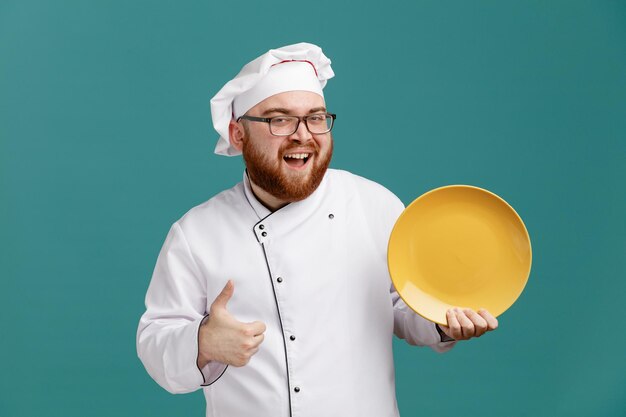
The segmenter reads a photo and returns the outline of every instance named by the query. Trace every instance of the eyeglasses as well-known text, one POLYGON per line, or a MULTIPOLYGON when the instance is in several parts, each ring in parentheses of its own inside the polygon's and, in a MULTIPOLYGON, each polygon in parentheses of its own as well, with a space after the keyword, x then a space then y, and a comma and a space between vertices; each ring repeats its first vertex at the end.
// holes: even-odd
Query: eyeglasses
POLYGON ((270 134, 277 136, 289 136, 293 134, 298 130, 300 122, 304 121, 306 127, 311 134, 322 134, 330 132, 333 127, 336 114, 324 113, 318 113, 304 116, 280 116, 265 118, 244 115, 238 118, 237 121, 243 119, 251 121, 262 122, 269 123, 270 134))

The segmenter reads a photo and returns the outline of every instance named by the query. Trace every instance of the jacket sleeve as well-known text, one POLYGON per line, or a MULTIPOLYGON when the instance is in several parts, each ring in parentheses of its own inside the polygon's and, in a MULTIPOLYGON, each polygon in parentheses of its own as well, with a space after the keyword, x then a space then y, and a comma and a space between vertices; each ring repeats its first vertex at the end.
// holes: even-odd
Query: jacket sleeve
MULTIPOLYGON (((392 283, 390 289, 394 312, 394 334, 400 338, 406 340, 410 345, 427 346, 440 353, 450 350, 457 341, 441 342, 441 338, 433 322, 428 321, 416 313, 402 300, 392 283)), ((374 199, 383 202, 384 206, 383 214, 379 218, 384 220, 378 222, 382 227, 385 245, 383 251, 386 260, 387 250, 387 245, 393 228, 397 220, 404 210, 404 205, 398 197, 387 191, 388 194, 386 198, 374 199)))
POLYGON ((393 285, 391 287, 391 294, 394 310, 394 334, 400 338, 406 340, 410 345, 424 346, 428 346, 437 352, 442 353, 451 349, 456 343, 456 341, 441 342, 441 337, 436 329, 435 324, 417 314, 401 299, 393 285))
POLYGON ((162 387, 172 393, 185 393, 194 391, 217 380, 226 369, 226 365, 216 362, 211 362, 201 370, 197 367, 199 327, 206 315, 206 283, 195 261, 180 225, 176 222, 171 228, 159 255, 145 299, 146 309, 140 320, 137 332, 137 353, 150 376, 162 387))

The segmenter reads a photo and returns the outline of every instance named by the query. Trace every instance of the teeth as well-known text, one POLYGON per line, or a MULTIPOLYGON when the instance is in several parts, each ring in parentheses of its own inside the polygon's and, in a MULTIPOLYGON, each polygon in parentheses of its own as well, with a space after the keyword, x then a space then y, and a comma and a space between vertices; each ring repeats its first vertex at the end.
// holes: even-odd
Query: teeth
POLYGON ((307 157, 310 155, 307 153, 301 153, 299 154, 293 154, 284 156, 287 158, 302 159, 308 158, 307 157))

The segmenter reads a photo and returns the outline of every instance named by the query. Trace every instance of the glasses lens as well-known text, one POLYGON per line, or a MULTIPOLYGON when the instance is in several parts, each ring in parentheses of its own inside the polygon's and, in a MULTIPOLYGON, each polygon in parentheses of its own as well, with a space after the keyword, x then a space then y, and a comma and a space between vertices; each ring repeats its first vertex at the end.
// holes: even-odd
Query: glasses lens
POLYGON ((270 129, 272 134, 277 135, 290 135, 294 133, 297 129, 299 119, 297 117, 285 116, 273 117, 270 123, 270 129))
POLYGON ((325 114, 315 114, 311 115, 306 118, 308 128, 311 133, 316 134, 320 134, 329 132, 332 128, 333 123, 333 119, 330 115, 323 113, 325 114))

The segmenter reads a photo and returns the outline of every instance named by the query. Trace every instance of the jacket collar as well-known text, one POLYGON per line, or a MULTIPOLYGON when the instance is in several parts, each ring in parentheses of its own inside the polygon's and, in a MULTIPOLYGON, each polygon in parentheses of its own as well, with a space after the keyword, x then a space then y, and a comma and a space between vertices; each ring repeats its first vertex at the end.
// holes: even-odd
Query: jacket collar
POLYGON ((244 170, 243 178, 244 190, 245 195, 250 205, 257 215, 259 219, 263 219, 273 213, 259 201, 254 194, 252 190, 249 178, 246 170, 244 170))
POLYGON ((259 201, 254 194, 251 188, 250 181, 246 171, 243 176, 244 192, 246 197, 250 205, 257 215, 259 220, 254 227, 255 234, 259 242, 263 243, 277 236, 280 236, 286 233, 315 214, 319 209, 326 194, 328 179, 330 170, 327 170, 326 174, 317 189, 308 197, 301 201, 290 203, 276 211, 272 212, 259 201))

